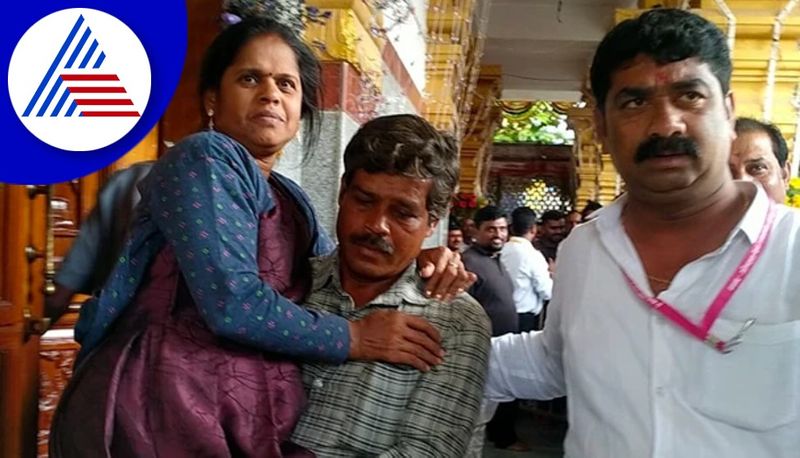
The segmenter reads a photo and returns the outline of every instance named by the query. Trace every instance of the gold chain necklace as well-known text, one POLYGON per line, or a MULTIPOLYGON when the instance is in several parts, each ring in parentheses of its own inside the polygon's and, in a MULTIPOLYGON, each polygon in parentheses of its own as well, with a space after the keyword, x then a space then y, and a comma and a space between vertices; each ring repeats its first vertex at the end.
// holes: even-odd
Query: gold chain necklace
MULTIPOLYGON (((671 284, 672 280, 668 280, 654 276, 650 275, 645 272, 648 279, 652 282, 667 286, 671 284)), ((743 206, 737 211, 742 211, 742 210, 746 213, 748 206, 751 200, 745 195, 743 199, 742 198, 743 206)))
POLYGON ((647 274, 647 278, 653 282, 665 285, 670 285, 672 280, 667 280, 653 276, 647 274))

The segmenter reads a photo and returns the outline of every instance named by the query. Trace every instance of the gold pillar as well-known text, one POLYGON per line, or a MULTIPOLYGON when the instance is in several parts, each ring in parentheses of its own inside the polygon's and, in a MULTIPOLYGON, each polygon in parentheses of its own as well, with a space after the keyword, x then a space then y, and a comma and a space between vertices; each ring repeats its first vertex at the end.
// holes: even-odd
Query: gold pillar
POLYGON ((305 4, 331 13, 330 17, 322 22, 307 22, 304 39, 313 49, 322 62, 348 62, 363 75, 367 76, 378 89, 382 86, 382 50, 385 43, 380 33, 376 33, 373 29, 382 27, 382 17, 365 0, 307 0, 305 4))
POLYGON ((500 114, 497 104, 501 90, 501 67, 494 65, 480 65, 487 2, 472 0, 431 0, 428 4, 427 19, 428 41, 428 54, 426 64, 426 102, 423 116, 438 128, 452 133, 461 140, 460 163, 461 171, 459 191, 480 194, 487 178, 490 158, 490 147, 494 130, 500 114))
POLYGON ((472 22, 476 4, 475 0, 429 0, 427 14, 428 52, 426 67, 426 104, 423 116, 437 128, 459 134, 461 119, 462 102, 470 74, 470 65, 475 66, 480 64, 468 58, 473 55, 480 44, 472 35, 473 26, 472 22))
POLYGON ((593 118, 593 108, 588 104, 582 108, 572 107, 566 111, 568 123, 575 133, 575 138, 573 146, 573 153, 576 159, 576 169, 578 180, 575 202, 578 210, 585 205, 587 200, 599 200, 600 191, 601 157, 602 147, 596 139, 593 118))
POLYGON ((501 85, 502 71, 500 65, 482 65, 480 69, 476 86, 472 95, 472 101, 469 111, 464 114, 463 136, 460 153, 460 169, 459 192, 482 194, 488 175, 489 163, 491 159, 491 145, 494 131, 500 118, 500 109, 497 103, 501 95, 501 85))

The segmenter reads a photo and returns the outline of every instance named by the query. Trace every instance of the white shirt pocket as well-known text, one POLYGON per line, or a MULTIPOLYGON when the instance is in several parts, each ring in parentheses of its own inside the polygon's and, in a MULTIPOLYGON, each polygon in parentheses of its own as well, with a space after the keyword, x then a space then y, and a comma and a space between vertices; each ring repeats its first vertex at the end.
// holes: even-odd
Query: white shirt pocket
MULTIPOLYGON (((755 431, 768 431, 797 421, 800 408, 800 320, 776 324, 755 324, 744 333, 740 343, 729 353, 725 354, 711 350, 704 351, 694 359, 695 366, 688 375, 696 374, 696 381, 689 381, 689 400, 697 411, 708 417, 733 426, 755 431)), ((718 319, 711 332, 723 339, 735 335, 745 323, 728 320, 718 319)))

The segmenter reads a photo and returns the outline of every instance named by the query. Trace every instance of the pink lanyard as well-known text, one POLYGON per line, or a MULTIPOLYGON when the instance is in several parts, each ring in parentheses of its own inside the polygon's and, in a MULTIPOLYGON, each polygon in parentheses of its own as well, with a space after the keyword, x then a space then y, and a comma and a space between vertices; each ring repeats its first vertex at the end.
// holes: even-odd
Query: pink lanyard
POLYGON ((771 200, 764 223, 756 240, 750 247, 737 267, 706 311, 704 317, 699 325, 692 322, 681 313, 669 304, 655 297, 648 296, 639 289, 624 269, 621 269, 624 277, 628 285, 637 297, 685 331, 719 351, 725 353, 730 352, 731 348, 740 342, 743 333, 754 323, 755 319, 748 320, 737 334, 727 342, 722 340, 710 333, 710 329, 735 292, 750 272, 753 266, 763 253, 764 248, 771 232, 776 214, 776 206, 771 200))

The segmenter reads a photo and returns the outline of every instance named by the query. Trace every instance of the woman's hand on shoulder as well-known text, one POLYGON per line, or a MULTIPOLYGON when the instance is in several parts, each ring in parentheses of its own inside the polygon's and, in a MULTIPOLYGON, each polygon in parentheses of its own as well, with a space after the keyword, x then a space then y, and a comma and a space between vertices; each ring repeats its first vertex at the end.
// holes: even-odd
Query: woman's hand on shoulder
POLYGON ((463 292, 473 284, 477 278, 475 274, 467 271, 461 259, 460 253, 443 246, 423 250, 417 258, 418 273, 423 279, 427 279, 425 286, 425 294, 438 300, 449 301, 455 296, 463 292))

